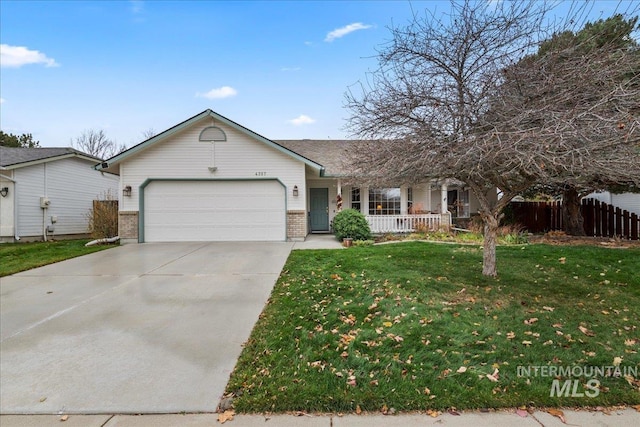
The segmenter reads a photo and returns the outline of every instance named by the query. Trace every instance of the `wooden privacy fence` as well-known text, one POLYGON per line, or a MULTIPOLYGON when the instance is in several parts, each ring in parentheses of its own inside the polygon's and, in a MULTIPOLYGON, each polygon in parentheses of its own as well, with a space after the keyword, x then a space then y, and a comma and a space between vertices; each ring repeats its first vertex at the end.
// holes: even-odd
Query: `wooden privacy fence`
MULTIPOLYGON (((617 237, 635 240, 639 240, 640 230, 640 219, 638 215, 594 199, 582 199, 581 210, 584 221, 584 230, 587 236, 598 237, 617 237)), ((555 230, 563 230, 562 205, 560 201, 554 202, 511 202, 509 206, 513 213, 513 221, 521 225, 531 233, 540 233, 555 230)))

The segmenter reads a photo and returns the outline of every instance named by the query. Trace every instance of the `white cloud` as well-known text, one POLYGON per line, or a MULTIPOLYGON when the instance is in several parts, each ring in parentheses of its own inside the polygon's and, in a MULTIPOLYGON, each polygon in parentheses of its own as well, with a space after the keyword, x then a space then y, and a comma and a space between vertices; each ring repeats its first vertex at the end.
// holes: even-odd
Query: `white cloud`
POLYGON ((144 10, 144 2, 141 0, 130 0, 130 4, 132 13, 135 14, 139 14, 143 12, 144 10))
POLYGON ((331 42, 346 35, 355 31, 361 30, 368 29, 372 27, 371 25, 366 25, 359 22, 356 22, 334 30, 328 33, 324 41, 327 42, 331 42))
POLYGON ((13 46, 5 44, 0 44, 0 65, 3 67, 7 67, 18 68, 24 65, 41 63, 48 67, 52 67, 59 66, 54 59, 48 57, 44 54, 36 50, 31 50, 25 47, 19 46, 13 46))
POLYGON ((221 86, 223 87, 213 89, 208 92, 204 93, 196 93, 196 97, 201 97, 209 99, 218 99, 230 97, 237 95, 237 90, 229 86, 221 86))
POLYGON ((300 115, 300 116, 294 119, 289 120, 288 122, 296 126, 298 126, 315 123, 316 120, 311 118, 311 117, 304 115, 300 115))
POLYGON ((3 98, 0 98, 0 104, 2 104, 6 102, 7 101, 3 98))
POLYGON ((281 71, 286 72, 296 72, 301 70, 301 67, 283 67, 282 66, 281 71))

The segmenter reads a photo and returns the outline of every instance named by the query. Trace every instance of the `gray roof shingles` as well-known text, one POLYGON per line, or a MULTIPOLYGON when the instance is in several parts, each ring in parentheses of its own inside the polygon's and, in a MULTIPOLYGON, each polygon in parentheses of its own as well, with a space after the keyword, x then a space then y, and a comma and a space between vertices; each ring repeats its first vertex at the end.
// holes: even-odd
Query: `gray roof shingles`
POLYGON ((344 176, 348 175, 348 171, 345 165, 346 154, 351 151, 357 149, 357 144, 361 141, 353 140, 317 140, 305 139, 303 140, 274 140, 274 142, 304 157, 325 166, 325 176, 344 176))
POLYGON ((85 157, 94 158, 97 164, 100 160, 99 159, 70 147, 61 147, 25 148, 5 147, 0 145, 0 166, 4 167, 51 158, 72 154, 85 157))

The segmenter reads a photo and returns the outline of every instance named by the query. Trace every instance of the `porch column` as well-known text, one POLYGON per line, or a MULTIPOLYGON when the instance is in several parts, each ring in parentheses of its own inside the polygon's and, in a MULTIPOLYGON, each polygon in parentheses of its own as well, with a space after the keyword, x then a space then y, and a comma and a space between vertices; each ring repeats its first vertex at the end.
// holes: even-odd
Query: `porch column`
POLYGON ((432 205, 431 183, 428 183, 428 185, 426 185, 426 204, 424 208, 424 209, 430 213, 433 212, 432 205))
POLYGON ((441 213, 443 214, 448 212, 447 195, 448 188, 446 184, 442 184, 441 189, 441 213))
POLYGON ((361 212, 365 215, 369 215, 369 188, 367 187, 360 187, 361 207, 361 212))
POLYGON ((339 178, 337 181, 336 188, 337 194, 336 207, 336 211, 339 212, 342 210, 343 201, 342 192, 341 180, 339 178))
POLYGON ((407 190, 408 192, 408 187, 404 185, 400 187, 401 210, 401 215, 407 215, 408 213, 407 204, 408 206, 408 195, 407 190))

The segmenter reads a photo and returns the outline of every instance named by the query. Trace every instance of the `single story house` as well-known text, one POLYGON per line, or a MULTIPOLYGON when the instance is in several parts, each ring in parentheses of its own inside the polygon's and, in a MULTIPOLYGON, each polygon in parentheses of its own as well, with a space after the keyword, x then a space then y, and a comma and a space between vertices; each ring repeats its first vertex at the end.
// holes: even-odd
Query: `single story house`
POLYGON ((22 148, 0 147, 0 241, 31 240, 43 240, 84 235, 88 234, 88 215, 92 207, 93 200, 99 199, 109 192, 115 197, 118 186, 118 177, 112 174, 97 172, 94 167, 99 159, 71 148, 22 148))
POLYGON ((341 208, 357 208, 366 215, 374 232, 391 232, 410 231, 419 223, 434 228, 451 223, 451 215, 466 217, 477 210, 477 204, 465 186, 429 182, 416 186, 400 185, 394 188, 371 188, 342 185, 348 175, 340 161, 346 150, 353 149, 354 141, 313 140, 279 141, 270 140, 211 110, 205 111, 97 165, 97 170, 120 175, 119 234, 122 242, 215 241, 269 241, 304 240, 308 233, 327 233, 331 231, 332 219, 341 208))

